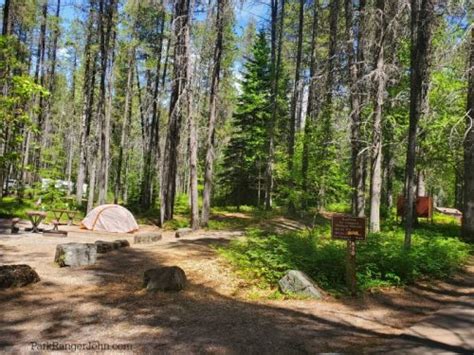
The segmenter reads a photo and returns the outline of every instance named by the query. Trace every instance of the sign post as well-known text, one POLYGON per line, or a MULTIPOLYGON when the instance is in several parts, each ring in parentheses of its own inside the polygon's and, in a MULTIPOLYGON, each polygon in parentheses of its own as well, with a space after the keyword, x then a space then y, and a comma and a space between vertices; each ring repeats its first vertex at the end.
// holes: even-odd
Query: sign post
POLYGON ((356 217, 341 215, 332 216, 332 239, 346 240, 347 242, 346 280, 347 284, 352 296, 356 295, 357 284, 356 279, 356 240, 365 240, 366 236, 366 218, 362 217, 356 217))

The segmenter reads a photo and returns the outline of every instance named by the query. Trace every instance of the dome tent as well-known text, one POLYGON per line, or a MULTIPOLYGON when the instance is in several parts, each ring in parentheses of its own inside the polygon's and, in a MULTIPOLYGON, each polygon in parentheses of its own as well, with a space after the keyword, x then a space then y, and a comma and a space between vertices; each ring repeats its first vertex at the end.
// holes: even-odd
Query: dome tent
POLYGON ((121 206, 113 204, 108 204, 99 206, 91 210, 81 222, 81 227, 89 230, 122 233, 126 233, 133 232, 139 229, 137 222, 131 212, 125 208, 121 206))

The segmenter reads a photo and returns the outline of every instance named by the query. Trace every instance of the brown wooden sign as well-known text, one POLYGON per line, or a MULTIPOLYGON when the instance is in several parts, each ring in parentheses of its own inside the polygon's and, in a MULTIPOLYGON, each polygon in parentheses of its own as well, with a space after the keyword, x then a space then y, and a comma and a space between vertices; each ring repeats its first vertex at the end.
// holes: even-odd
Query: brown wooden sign
MULTIPOLYGON (((420 196, 416 197, 415 206, 414 206, 416 213, 416 217, 428 218, 432 218, 433 210, 433 201, 431 197, 427 196, 420 196)), ((399 196, 397 200, 397 216, 404 217, 405 213, 405 199, 403 196, 399 196)))
POLYGON ((341 215, 337 216, 332 216, 332 239, 351 240, 365 240, 366 236, 366 218, 360 217, 346 216, 341 215))

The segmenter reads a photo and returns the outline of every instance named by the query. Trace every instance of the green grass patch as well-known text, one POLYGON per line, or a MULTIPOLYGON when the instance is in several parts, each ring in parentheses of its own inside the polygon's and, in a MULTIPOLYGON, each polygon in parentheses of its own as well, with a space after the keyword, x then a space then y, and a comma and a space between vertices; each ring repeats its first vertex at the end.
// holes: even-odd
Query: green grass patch
POLYGON ((172 220, 166 221, 163 226, 164 231, 165 230, 176 230, 182 228, 186 228, 190 227, 190 222, 189 218, 186 218, 182 216, 175 216, 172 220))
POLYGON ((214 215, 209 219, 207 230, 239 230, 244 229, 255 223, 255 220, 252 218, 244 218, 228 216, 218 215, 214 215))
POLYGON ((349 204, 345 203, 332 203, 328 205, 326 209, 330 212, 343 213, 350 213, 351 211, 351 207, 349 204))
MULTIPOLYGON (((219 248, 218 252, 234 266, 237 273, 260 287, 275 288, 279 279, 290 269, 302 270, 315 280, 321 287, 334 294, 345 293, 345 272, 346 242, 330 240, 329 224, 325 223, 309 232, 288 233, 280 235, 266 232, 256 229, 248 230, 246 238, 231 242, 228 246, 219 248)), ((420 279, 445 278, 464 266, 468 259, 471 250, 469 245, 445 233, 444 224, 437 229, 436 225, 423 226, 414 232, 412 248, 408 251, 403 248, 404 232, 400 226, 391 225, 382 233, 370 234, 365 242, 357 242, 357 268, 358 286, 361 291, 375 288, 408 284, 420 279)))

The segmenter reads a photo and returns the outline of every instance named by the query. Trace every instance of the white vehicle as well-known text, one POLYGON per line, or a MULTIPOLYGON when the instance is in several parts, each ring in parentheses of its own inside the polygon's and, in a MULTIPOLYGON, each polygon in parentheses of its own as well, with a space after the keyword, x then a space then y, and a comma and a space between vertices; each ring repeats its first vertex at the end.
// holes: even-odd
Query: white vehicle
POLYGON ((74 188, 74 183, 71 181, 62 180, 58 179, 59 180, 54 180, 46 178, 42 178, 41 181, 41 185, 42 189, 47 189, 50 185, 54 183, 54 187, 61 190, 66 191, 67 191, 69 187, 71 190, 74 188))

